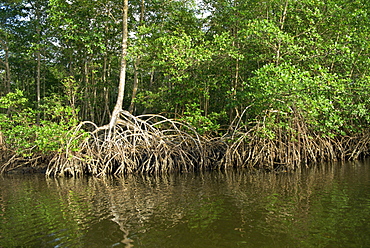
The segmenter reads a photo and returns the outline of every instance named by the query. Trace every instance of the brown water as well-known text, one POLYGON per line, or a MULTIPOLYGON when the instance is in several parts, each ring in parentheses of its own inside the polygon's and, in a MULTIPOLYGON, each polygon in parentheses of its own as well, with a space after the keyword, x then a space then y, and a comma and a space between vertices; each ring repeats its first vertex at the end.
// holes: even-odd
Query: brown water
POLYGON ((71 179, 48 179, 41 175, 22 176, 18 175, 8 175, 0 177, 0 247, 164 247, 199 247, 203 248, 236 247, 370 247, 370 161, 341 164, 322 165, 318 167, 288 174, 278 174, 251 173, 244 171, 212 172, 193 174, 172 175, 159 177, 141 176, 128 176, 124 178, 97 179, 93 178, 71 179))

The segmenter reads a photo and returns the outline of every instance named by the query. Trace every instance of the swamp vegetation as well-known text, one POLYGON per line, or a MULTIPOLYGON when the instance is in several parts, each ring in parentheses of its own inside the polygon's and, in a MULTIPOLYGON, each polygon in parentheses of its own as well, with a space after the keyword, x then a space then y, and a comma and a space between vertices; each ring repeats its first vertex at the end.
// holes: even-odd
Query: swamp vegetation
POLYGON ((318 0, 296 1, 289 0, 267 1, 182 0, 178 1, 103 1, 21 0, 17 1, 1 1, 0 10, 0 154, 2 172, 16 171, 19 166, 35 170, 38 165, 50 176, 91 174, 98 176, 110 174, 184 172, 208 169, 245 168, 273 171, 287 171, 324 161, 355 160, 367 156, 370 150, 369 124, 370 120, 369 73, 370 28, 369 19, 370 3, 364 0, 352 1, 337 0, 323 1, 318 0))

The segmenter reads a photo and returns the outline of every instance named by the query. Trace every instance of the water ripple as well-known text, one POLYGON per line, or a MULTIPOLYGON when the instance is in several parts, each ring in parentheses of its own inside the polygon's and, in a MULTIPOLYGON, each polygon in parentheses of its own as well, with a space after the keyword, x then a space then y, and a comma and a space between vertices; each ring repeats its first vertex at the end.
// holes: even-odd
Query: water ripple
POLYGON ((370 216, 370 169, 369 163, 329 166, 284 175, 266 174, 252 174, 244 171, 232 172, 220 172, 159 176, 128 176, 123 178, 109 179, 84 178, 78 179, 46 179, 42 177, 12 177, 0 179, 0 247, 133 247, 213 247, 313 247, 317 246, 334 247, 370 247, 370 237, 368 220, 370 216))

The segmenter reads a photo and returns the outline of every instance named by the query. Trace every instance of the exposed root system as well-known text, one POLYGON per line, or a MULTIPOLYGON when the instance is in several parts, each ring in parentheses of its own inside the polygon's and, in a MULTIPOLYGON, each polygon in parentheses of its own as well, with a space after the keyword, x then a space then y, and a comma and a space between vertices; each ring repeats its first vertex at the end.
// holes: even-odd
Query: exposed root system
POLYGON ((65 152, 55 157, 47 171, 47 175, 57 176, 60 175, 71 175, 75 176, 83 174, 90 174, 98 176, 109 174, 123 174, 136 172, 143 173, 159 173, 175 171, 193 171, 197 169, 204 169, 212 166, 212 149, 209 141, 199 135, 191 127, 159 115, 150 115, 134 116, 126 111, 121 111, 120 116, 112 130, 109 126, 97 127, 94 123, 88 122, 81 123, 74 131, 75 132, 74 139, 70 140, 65 152), (87 125, 91 125, 94 129, 88 133, 88 137, 83 138, 77 149, 72 145, 80 141, 81 137, 77 135, 82 128, 86 128, 87 125))
POLYGON ((313 164, 321 162, 333 161, 356 160, 369 154, 370 146, 370 135, 366 133, 353 137, 343 136, 339 138, 332 138, 315 133, 309 130, 302 116, 297 113, 295 113, 289 126, 282 127, 276 126, 272 133, 270 128, 269 130, 273 137, 269 137, 265 132, 265 122, 255 123, 249 131, 244 128, 238 128, 229 136, 232 140, 223 158, 221 163, 224 168, 232 166, 240 168, 244 167, 251 168, 259 168, 269 170, 293 170, 299 168, 303 165, 313 164))
MULTIPOLYGON (((45 164, 47 160, 51 161, 46 171, 47 176, 80 176, 85 174, 97 176, 130 174, 128 173, 156 174, 172 172, 187 172, 206 169, 215 169, 238 168, 261 169, 269 171, 279 171, 294 170, 302 166, 329 161, 357 160, 368 155, 370 148, 370 135, 366 133, 355 136, 339 136, 333 138, 317 134, 310 129, 303 117, 296 113, 289 117, 291 121, 289 125, 282 126, 278 125, 266 128, 267 122, 262 121, 249 125, 240 125, 240 120, 235 121, 225 135, 220 138, 211 138, 199 135, 192 127, 174 120, 158 115, 148 115, 134 116, 126 111, 121 111, 114 126, 108 125, 100 127, 91 122, 83 122, 75 128, 62 152, 58 152, 51 160, 38 156, 26 159, 15 154, 10 154, 0 167, 1 172, 16 170, 23 165, 34 168, 41 163, 45 164)), ((6 146, 2 143, 0 149, 6 146)))

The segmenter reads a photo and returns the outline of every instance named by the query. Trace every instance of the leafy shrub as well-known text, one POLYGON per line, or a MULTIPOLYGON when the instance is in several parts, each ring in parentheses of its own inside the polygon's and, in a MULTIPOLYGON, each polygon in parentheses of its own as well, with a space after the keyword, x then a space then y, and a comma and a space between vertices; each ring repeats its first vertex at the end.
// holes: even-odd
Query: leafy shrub
POLYGON ((245 84, 245 90, 242 96, 244 102, 252 104, 249 113, 250 120, 264 121, 266 132, 273 138, 272 130, 277 127, 288 126, 292 120, 291 115, 294 112, 299 112, 304 120, 311 130, 324 136, 333 137, 340 135, 352 134, 360 131, 368 125, 370 117, 368 113, 369 103, 369 99, 366 92, 369 92, 368 79, 364 79, 354 82, 331 73, 326 70, 319 67, 312 71, 304 71, 297 67, 286 63, 281 65, 269 64, 256 71, 254 76, 245 84))
POLYGON ((0 108, 7 110, 0 114, 0 128, 3 133, 7 147, 15 152, 19 155, 26 157, 41 153, 46 154, 57 151, 62 147, 70 134, 69 131, 78 122, 74 115, 75 111, 72 107, 63 105, 60 99, 56 97, 46 98, 38 111, 28 107, 29 103, 28 99, 24 97, 23 92, 17 89, 14 93, 10 93, 0 99, 0 108), (43 119, 37 125, 37 112, 39 111, 44 114, 43 119))
POLYGON ((188 123, 195 128, 198 133, 204 135, 202 134, 208 133, 215 132, 219 130, 220 126, 218 123, 218 119, 219 119, 224 115, 226 115, 226 113, 212 113, 206 116, 205 117, 203 111, 201 110, 198 104, 194 103, 195 104, 186 104, 186 110, 180 120, 184 121, 184 122, 188 123))

